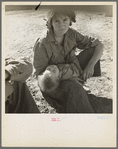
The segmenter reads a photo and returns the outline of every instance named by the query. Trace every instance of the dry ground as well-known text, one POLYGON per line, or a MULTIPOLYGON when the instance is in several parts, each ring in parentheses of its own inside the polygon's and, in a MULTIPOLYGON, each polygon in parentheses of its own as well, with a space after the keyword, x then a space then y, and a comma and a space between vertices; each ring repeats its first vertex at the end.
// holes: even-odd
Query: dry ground
MULTIPOLYGON (((100 77, 95 77, 91 78, 86 82, 86 86, 88 86, 93 94, 100 96, 109 98, 113 98, 112 94, 113 88, 113 73, 112 75, 113 69, 113 18, 111 17, 105 17, 105 13, 95 13, 77 12, 77 19, 76 17, 77 22, 73 24, 72 28, 74 28, 84 35, 88 35, 99 39, 104 45, 104 52, 101 59, 101 64, 102 76, 100 77)), ((21 56, 25 57, 28 56, 28 57, 32 62, 33 58, 33 47, 35 42, 39 37, 43 36, 46 32, 45 19, 44 21, 45 15, 46 10, 34 11, 27 10, 25 11, 7 11, 5 14, 5 49, 4 49, 6 58, 7 57, 12 57, 17 58, 21 56)), ((41 94, 37 85, 36 79, 31 75, 27 81, 27 83, 36 103, 40 109, 41 113, 56 113, 55 109, 54 109, 50 106, 48 104, 45 100, 40 98, 41 94)))

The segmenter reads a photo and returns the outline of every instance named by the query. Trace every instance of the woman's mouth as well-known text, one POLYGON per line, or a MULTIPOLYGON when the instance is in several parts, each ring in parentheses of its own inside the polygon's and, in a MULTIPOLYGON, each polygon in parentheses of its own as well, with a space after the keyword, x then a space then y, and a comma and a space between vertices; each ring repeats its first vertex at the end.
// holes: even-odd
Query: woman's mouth
POLYGON ((65 30, 65 28, 61 28, 60 30, 65 30))
POLYGON ((65 31, 65 29, 60 29, 61 32, 65 31))

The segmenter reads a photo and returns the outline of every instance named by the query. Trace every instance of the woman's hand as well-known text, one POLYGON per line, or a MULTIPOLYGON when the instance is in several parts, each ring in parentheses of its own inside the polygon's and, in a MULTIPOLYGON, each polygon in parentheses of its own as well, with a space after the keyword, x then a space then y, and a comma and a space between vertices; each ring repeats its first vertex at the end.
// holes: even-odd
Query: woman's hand
POLYGON ((92 64, 91 66, 87 66, 84 70, 82 76, 83 80, 85 81, 89 78, 93 76, 94 72, 94 66, 92 64))
POLYGON ((95 65, 98 61, 102 55, 103 51, 103 47, 104 47, 102 43, 97 41, 98 43, 96 47, 95 48, 94 53, 92 57, 88 63, 88 64, 85 68, 83 72, 83 76, 82 74, 83 78, 83 80, 86 81, 88 77, 89 78, 92 77, 94 72, 94 67, 95 65))
POLYGON ((5 72, 5 81, 8 77, 9 79, 10 74, 6 71, 5 72))
POLYGON ((79 74, 80 78, 83 74, 83 71, 80 67, 79 69, 79 72, 80 76, 79 74))
POLYGON ((14 91, 14 89, 12 85, 7 81, 5 81, 5 101, 8 100, 8 96, 10 96, 14 91))

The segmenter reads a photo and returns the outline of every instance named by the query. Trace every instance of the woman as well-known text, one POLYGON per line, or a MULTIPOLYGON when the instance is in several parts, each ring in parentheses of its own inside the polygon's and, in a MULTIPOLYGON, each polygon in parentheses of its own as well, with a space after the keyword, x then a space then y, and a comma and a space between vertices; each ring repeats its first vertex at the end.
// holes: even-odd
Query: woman
POLYGON ((24 58, 16 59, 11 58, 7 58, 5 61, 5 112, 8 113, 40 113, 36 104, 26 84, 26 81, 31 74, 32 72, 32 64, 24 58))
POLYGON ((102 110, 93 108, 91 104, 88 96, 82 85, 76 80, 71 80, 72 76, 77 76, 81 78, 85 81, 89 78, 93 76, 99 76, 100 74, 99 64, 99 60, 103 52, 103 44, 97 39, 90 38, 86 36, 84 36, 75 30, 71 28, 72 22, 76 22, 75 18, 75 14, 72 10, 64 9, 55 9, 57 10, 53 10, 48 14, 47 27, 48 28, 47 35, 42 40, 38 40, 35 45, 34 48, 34 67, 36 71, 36 76, 41 75, 45 70, 48 65, 56 65, 59 67, 60 64, 64 65, 63 66, 63 72, 61 77, 62 79, 60 83, 60 85, 52 94, 52 92, 47 94, 46 92, 42 92, 45 98, 52 106, 56 108, 57 112, 68 113, 86 113, 105 112, 102 107, 102 110), (77 57, 73 51, 70 58, 74 60, 67 64, 65 59, 67 58, 69 53, 76 47, 80 49, 85 50, 78 56, 77 57), (66 78, 63 77, 66 76, 66 78), (67 78, 68 75, 68 80, 67 78))

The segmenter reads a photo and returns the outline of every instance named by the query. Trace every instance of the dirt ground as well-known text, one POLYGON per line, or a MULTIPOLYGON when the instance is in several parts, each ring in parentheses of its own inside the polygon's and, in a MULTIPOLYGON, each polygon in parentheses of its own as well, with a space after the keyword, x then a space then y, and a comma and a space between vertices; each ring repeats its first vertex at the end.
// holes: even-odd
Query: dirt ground
MULTIPOLYGON (((91 91, 94 95, 110 98, 113 98, 113 73, 112 75, 113 69, 113 18, 111 17, 106 17, 104 13, 97 13, 79 12, 78 10, 76 19, 76 23, 73 23, 72 27, 81 33, 85 35, 86 35, 97 38, 104 44, 104 50, 103 54, 101 58, 101 67, 102 75, 99 77, 93 77, 87 80, 86 84, 85 84, 91 91)), ((46 32, 45 18, 46 10, 35 11, 31 10, 25 10, 21 11, 6 11, 5 16, 5 49, 3 49, 5 52, 5 57, 14 57, 12 58, 27 57, 32 63, 33 59, 33 47, 37 38, 42 37, 46 32)), ((28 85, 32 95, 33 95, 35 101, 38 106, 41 113, 56 113, 56 110, 51 107, 42 97, 41 99, 41 93, 37 85, 36 79, 35 79, 32 74, 27 81, 27 85, 28 85)))

